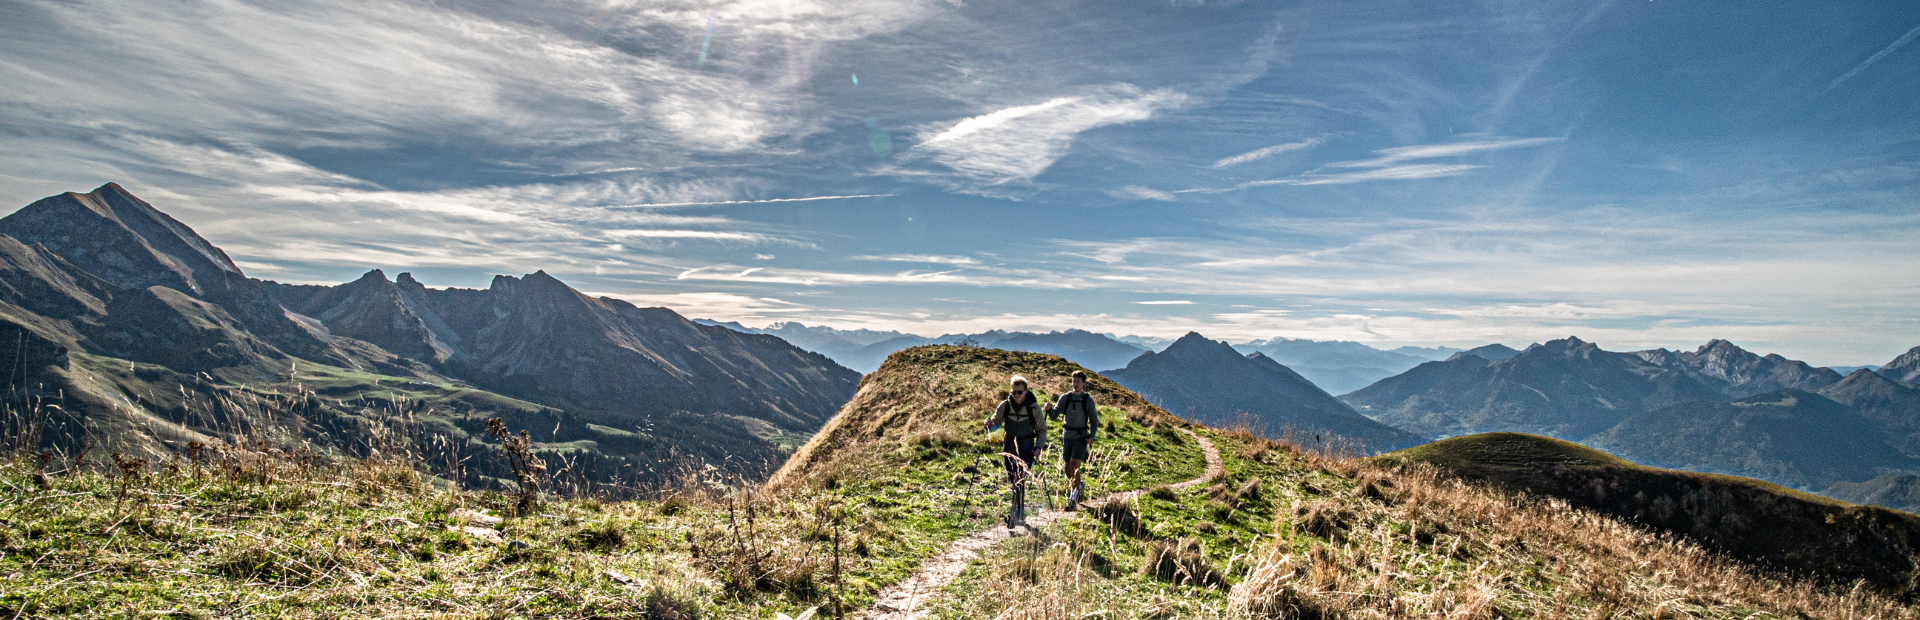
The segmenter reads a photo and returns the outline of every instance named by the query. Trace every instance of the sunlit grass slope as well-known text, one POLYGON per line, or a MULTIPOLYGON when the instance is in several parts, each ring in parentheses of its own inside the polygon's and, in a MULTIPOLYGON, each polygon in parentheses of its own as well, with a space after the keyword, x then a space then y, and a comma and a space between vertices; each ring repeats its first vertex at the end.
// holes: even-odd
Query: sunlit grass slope
MULTIPOLYGON (((0 473, 0 612, 36 617, 85 616, 107 609, 126 615, 201 617, 643 617, 676 618, 765 617, 819 607, 849 611, 867 604, 879 589, 903 579, 952 540, 997 523, 1007 501, 996 436, 978 432, 1008 374, 1023 373, 1050 399, 1064 389, 1074 366, 1053 356, 936 346, 904 352, 872 376, 841 418, 860 422, 862 436, 843 451, 809 451, 817 468, 765 488, 694 469, 652 500, 618 502, 552 498, 523 513, 512 495, 454 490, 428 484, 434 463, 333 461, 291 446, 265 447, 259 436, 214 444, 197 454, 175 454, 123 470, 96 455, 90 465, 54 458, 40 487, 33 460, 15 460, 0 473), (475 522, 466 510, 505 518, 497 527, 475 522)), ((1204 457, 1179 420, 1098 378, 1106 426, 1090 482, 1096 494, 1193 478, 1204 471, 1204 457)), ((1063 486, 1055 474, 1029 501, 1060 503, 1063 486)))
MULTIPOLYGON (((142 463, 107 459, 16 458, 0 466, 0 617, 361 618, 774 618, 776 614, 851 615, 958 538, 996 524, 1007 499, 995 438, 977 430, 1009 374, 1024 374, 1050 399, 1064 390, 1072 365, 1050 356, 956 347, 924 347, 901 352, 865 380, 856 398, 767 485, 717 477, 716 470, 686 470, 651 499, 619 502, 549 496, 524 508, 512 493, 466 491, 430 484, 428 464, 398 460, 348 461, 240 437, 142 463)), ((991 549, 926 607, 941 618, 1920 618, 1919 613, 1869 586, 1857 589, 1761 570, 1613 517, 1444 475, 1429 463, 1371 461, 1316 454, 1245 432, 1189 426, 1098 377, 1095 394, 1108 409, 1091 479, 1095 495, 1137 488, 1143 493, 991 549), (1194 487, 1164 487, 1205 472, 1200 447, 1182 428, 1211 439, 1224 456, 1225 474, 1194 487)), ((1061 485, 1055 474, 1032 502, 1058 502, 1061 485)), ((558 471, 532 477, 551 486, 558 471)))
POLYGON ((1646 467, 1572 442, 1521 433, 1490 433, 1446 439, 1379 457, 1384 462, 1424 462, 1466 478, 1493 483, 1509 490, 1559 498, 1578 506, 1683 536, 1743 560, 1795 572, 1806 572, 1844 584, 1859 580, 1884 591, 1913 596, 1917 554, 1920 550, 1920 516, 1879 507, 1856 505, 1749 478, 1646 467))

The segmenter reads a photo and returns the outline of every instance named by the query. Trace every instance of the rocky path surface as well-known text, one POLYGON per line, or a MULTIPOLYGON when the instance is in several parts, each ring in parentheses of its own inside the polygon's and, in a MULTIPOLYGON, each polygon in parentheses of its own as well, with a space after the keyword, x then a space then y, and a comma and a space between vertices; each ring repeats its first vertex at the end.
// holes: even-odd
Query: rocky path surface
MULTIPOLYGON (((927 560, 908 578, 879 592, 872 606, 854 615, 857 620, 914 620, 924 617, 928 612, 921 607, 956 578, 983 550, 1012 537, 1024 535, 1061 520, 1075 516, 1078 512, 1046 510, 1028 517, 1024 531, 1011 531, 1001 525, 996 524, 952 543, 938 555, 927 560)), ((1199 477, 1170 485, 1176 489, 1200 485, 1224 473, 1221 456, 1210 440, 1187 429, 1180 429, 1199 442, 1206 459, 1206 472, 1199 477)), ((1146 490, 1142 489, 1113 494, 1082 504, 1088 508, 1115 501, 1131 501, 1146 490)))

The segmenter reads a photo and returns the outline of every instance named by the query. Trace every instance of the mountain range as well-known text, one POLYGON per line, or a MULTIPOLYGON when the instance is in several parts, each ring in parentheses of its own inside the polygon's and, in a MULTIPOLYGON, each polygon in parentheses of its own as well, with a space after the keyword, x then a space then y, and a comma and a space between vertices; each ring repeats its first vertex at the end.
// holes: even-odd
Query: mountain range
POLYGON ((1713 340, 1693 351, 1650 350, 1627 353, 1605 351, 1592 343, 1570 338, 1537 344, 1504 359, 1491 359, 1469 350, 1444 361, 1426 364, 1341 397, 1364 415, 1406 430, 1443 437, 1493 431, 1529 432, 1577 441, 1653 466, 1749 476, 1803 489, 1817 489, 1920 468, 1920 390, 1897 377, 1907 376, 1898 358, 1878 372, 1862 369, 1846 375, 1776 355, 1757 355, 1724 340, 1713 340))
POLYGON ((1245 356, 1226 343, 1207 339, 1198 333, 1189 333, 1158 353, 1144 353, 1123 368, 1103 374, 1173 414, 1209 425, 1230 427, 1244 423, 1269 436, 1292 435, 1296 441, 1311 444, 1316 433, 1329 442, 1336 436, 1361 443, 1362 451, 1388 451, 1422 442, 1421 437, 1366 418, 1284 365, 1259 351, 1245 356))
MULTIPOLYGON (((822 326, 809 326, 796 322, 777 322, 762 328, 749 328, 737 322, 696 319, 699 323, 726 327, 737 331, 778 336, 799 347, 828 356, 844 366, 869 373, 896 350, 929 344, 951 344, 963 341, 994 348, 1058 355, 1089 368, 1118 369, 1145 352, 1160 352, 1177 339, 1096 333, 1075 329, 1045 333, 994 331, 971 334, 948 334, 933 338, 894 331, 845 330, 822 326)), ((1442 359, 1462 350, 1448 347, 1427 348, 1404 346, 1388 352, 1356 342, 1274 338, 1233 345, 1241 353, 1259 352, 1286 366, 1329 393, 1339 394, 1357 390, 1383 378, 1399 374, 1423 362, 1442 359)), ((1492 351, 1487 346, 1475 351, 1492 351)))
POLYGON ((1258 352, 1290 368, 1329 393, 1340 394, 1363 388, 1381 379, 1402 373, 1420 364, 1458 350, 1444 347, 1428 350, 1405 347, 1395 351, 1384 351, 1357 342, 1275 338, 1234 345, 1234 349, 1247 354, 1258 352))
POLYGON ((953 344, 965 342, 977 346, 1060 356, 1088 368, 1117 368, 1149 350, 1142 346, 1127 343, 1114 336, 1075 329, 1042 333, 994 330, 975 334, 948 334, 933 338, 891 331, 843 330, 821 326, 808 326, 795 322, 777 322, 762 328, 748 328, 738 323, 698 319, 702 324, 723 326, 737 331, 778 336, 799 347, 828 356, 840 364, 864 373, 872 372, 891 354, 903 349, 931 344, 953 344))
MULTIPOLYGON (((391 280, 378 268, 340 286, 290 285, 247 277, 224 252, 181 223, 113 183, 86 194, 69 193, 38 200, 0 221, 0 336, 17 343, 12 403, 59 401, 72 422, 63 440, 105 442, 125 451, 164 452, 191 440, 211 439, 234 412, 204 403, 234 401, 249 393, 302 403, 299 424, 319 443, 347 449, 354 429, 379 423, 377 412, 417 414, 418 441, 435 439, 465 452, 481 449, 486 417, 502 417, 514 428, 537 428, 539 446, 568 453, 573 473, 600 481, 636 480, 686 456, 744 473, 763 471, 816 430, 853 392, 860 374, 776 338, 695 324, 670 311, 585 295, 543 272, 495 278, 487 289, 429 289, 404 272, 391 280)), ((484 463, 475 464, 473 476, 489 475, 484 463)))

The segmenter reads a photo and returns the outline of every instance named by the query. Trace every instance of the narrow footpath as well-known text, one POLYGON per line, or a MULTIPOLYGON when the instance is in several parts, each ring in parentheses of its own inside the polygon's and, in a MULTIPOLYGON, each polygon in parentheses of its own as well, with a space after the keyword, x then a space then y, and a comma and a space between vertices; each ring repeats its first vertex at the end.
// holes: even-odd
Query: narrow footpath
MULTIPOLYGON (((927 615, 920 605, 941 593, 983 550, 1012 537, 1027 534, 996 524, 950 544, 942 553, 927 560, 908 578, 878 592, 874 605, 853 615, 857 620, 915 620, 927 615)), ((1177 489, 1200 485, 1224 473, 1221 456, 1210 440, 1187 429, 1179 429, 1198 442, 1204 453, 1206 462, 1205 473, 1199 477, 1170 485, 1177 489)), ((1034 532, 1041 528, 1080 513, 1055 510, 1044 510, 1027 518, 1027 532, 1034 532)), ((1116 501, 1131 501, 1147 489, 1141 489, 1108 495, 1095 501, 1083 502, 1083 506, 1089 508, 1116 501)))

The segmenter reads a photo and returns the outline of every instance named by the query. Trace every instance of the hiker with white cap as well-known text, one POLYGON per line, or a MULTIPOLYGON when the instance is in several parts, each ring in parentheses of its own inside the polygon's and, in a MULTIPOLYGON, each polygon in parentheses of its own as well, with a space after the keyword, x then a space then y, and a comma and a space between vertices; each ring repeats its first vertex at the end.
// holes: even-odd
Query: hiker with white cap
POLYGON ((1010 378, 1010 388, 1007 398, 1000 403, 985 425, 988 432, 1003 426, 1006 430, 1002 441, 1008 478, 1013 488, 1012 505, 1005 522, 1009 530, 1025 521, 1025 495, 1031 465, 1036 461, 1039 451, 1045 447, 1046 420, 1039 407, 1038 399, 1029 389, 1026 379, 1017 375, 1010 378))

